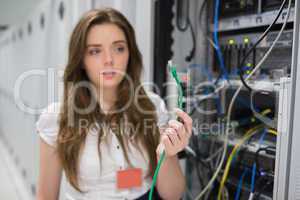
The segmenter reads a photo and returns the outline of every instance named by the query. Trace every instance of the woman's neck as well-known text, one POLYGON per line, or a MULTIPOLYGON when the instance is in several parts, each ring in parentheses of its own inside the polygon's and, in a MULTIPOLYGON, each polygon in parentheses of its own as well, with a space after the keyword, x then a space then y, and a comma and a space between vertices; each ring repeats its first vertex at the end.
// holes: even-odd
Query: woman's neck
POLYGON ((103 113, 107 113, 107 111, 112 110, 116 101, 117 97, 117 93, 116 89, 101 89, 98 101, 102 110, 105 112, 103 113))

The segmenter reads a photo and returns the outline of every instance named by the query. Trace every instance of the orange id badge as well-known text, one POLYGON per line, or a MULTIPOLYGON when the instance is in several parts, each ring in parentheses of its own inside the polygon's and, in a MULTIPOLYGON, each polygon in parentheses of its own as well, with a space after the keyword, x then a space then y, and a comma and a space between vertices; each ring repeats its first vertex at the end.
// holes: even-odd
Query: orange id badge
POLYGON ((142 172, 141 168, 130 168, 132 169, 121 170, 117 171, 117 188, 120 189, 128 189, 136 187, 141 187, 142 185, 142 172))

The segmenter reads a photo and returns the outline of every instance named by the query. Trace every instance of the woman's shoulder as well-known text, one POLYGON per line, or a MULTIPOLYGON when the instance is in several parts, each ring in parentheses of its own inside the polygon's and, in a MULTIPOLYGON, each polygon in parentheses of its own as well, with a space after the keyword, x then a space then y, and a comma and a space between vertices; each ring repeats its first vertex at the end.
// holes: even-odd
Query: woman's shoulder
POLYGON ((52 102, 42 109, 38 120, 37 122, 42 122, 46 121, 48 124, 51 121, 57 121, 59 116, 60 110, 60 102, 52 102))
POLYGON ((42 109, 41 113, 36 123, 36 130, 42 139, 47 143, 52 146, 55 146, 56 141, 59 127, 59 119, 60 107, 60 103, 58 102, 54 102, 49 104, 49 105, 42 109))
POLYGON ((54 102, 50 103, 42 109, 41 114, 45 114, 44 113, 48 114, 52 113, 50 114, 58 114, 60 111, 60 107, 61 103, 59 102, 54 102))
POLYGON ((155 106, 157 108, 162 107, 166 107, 166 105, 162 97, 161 97, 157 94, 151 91, 147 91, 146 89, 146 93, 147 95, 155 106))
POLYGON ((158 124, 159 124, 163 125, 167 123, 169 119, 169 113, 167 109, 166 104, 163 98, 161 97, 157 94, 151 91, 146 91, 147 96, 148 96, 154 105, 155 106, 158 120, 158 124))

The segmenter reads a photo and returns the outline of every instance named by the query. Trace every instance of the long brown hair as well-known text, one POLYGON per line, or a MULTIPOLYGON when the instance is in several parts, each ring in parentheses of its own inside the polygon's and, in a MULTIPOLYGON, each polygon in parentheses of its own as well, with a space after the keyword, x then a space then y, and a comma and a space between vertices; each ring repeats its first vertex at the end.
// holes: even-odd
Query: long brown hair
MULTIPOLYGON (((68 62, 64 74, 64 96, 60 114, 59 127, 59 131, 57 143, 57 148, 58 154, 67 178, 71 185, 78 191, 83 192, 80 188, 78 178, 79 167, 78 167, 80 155, 82 149, 88 132, 80 127, 80 120, 85 119, 88 123, 88 127, 91 127, 95 122, 107 124, 110 126, 112 122, 120 124, 125 115, 129 124, 133 125, 137 131, 134 139, 142 144, 149 158, 149 171, 148 176, 153 176, 156 165, 157 165, 156 148, 159 142, 159 131, 156 125, 157 119, 155 112, 155 107, 147 95, 141 84, 140 80, 142 68, 142 57, 136 43, 134 29, 123 15, 119 12, 110 8, 104 9, 96 9, 85 13, 76 26, 72 33, 69 45, 69 51, 68 62), (126 73, 132 81, 134 90, 139 89, 136 94, 137 100, 135 103, 130 103, 128 108, 121 112, 110 114, 104 114, 98 104, 92 112, 83 112, 79 113, 74 109, 74 105, 80 108, 87 108, 95 98, 90 90, 83 87, 79 87, 74 91, 74 85, 84 81, 90 81, 84 68, 83 56, 85 55, 87 34, 91 27, 95 25, 103 24, 108 23, 116 25, 124 32, 127 40, 129 51, 129 59, 126 73), (137 106, 142 105, 143 109, 151 112, 143 113, 137 106), (151 123, 151 126, 145 125, 145 121, 151 123), (72 126, 70 123, 71 118, 72 126)), ((131 93, 128 80, 123 78, 118 87, 118 98, 115 107, 119 109, 129 102, 131 93)), ((121 132, 124 131, 121 127, 115 130, 117 138, 120 143, 125 157, 128 163, 130 162, 124 142, 125 138, 121 132)), ((100 147, 100 143, 104 135, 104 128, 100 128, 98 138, 98 149, 99 157, 101 157, 100 147)))

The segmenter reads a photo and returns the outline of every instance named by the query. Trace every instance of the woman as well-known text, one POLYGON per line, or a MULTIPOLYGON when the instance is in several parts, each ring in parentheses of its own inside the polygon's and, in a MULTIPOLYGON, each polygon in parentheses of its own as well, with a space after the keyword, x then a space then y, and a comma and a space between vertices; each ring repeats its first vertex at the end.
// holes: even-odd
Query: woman
POLYGON ((37 130, 40 136, 40 167, 37 196, 38 200, 49 199, 58 200, 61 176, 63 171, 66 178, 65 190, 62 195, 66 199, 146 199, 150 189, 153 176, 161 150, 165 148, 166 156, 157 178, 155 199, 180 199, 184 191, 185 181, 176 154, 186 146, 191 135, 192 119, 184 112, 178 109, 176 112, 182 123, 176 120, 167 121, 167 113, 163 100, 153 93, 146 92, 141 85, 140 79, 142 68, 142 59, 136 43, 134 30, 125 17, 114 9, 90 10, 81 19, 76 26, 71 36, 68 61, 64 74, 64 95, 63 102, 50 104, 42 113, 36 125, 37 130), (157 127, 163 124, 167 125, 163 130, 157 127))

